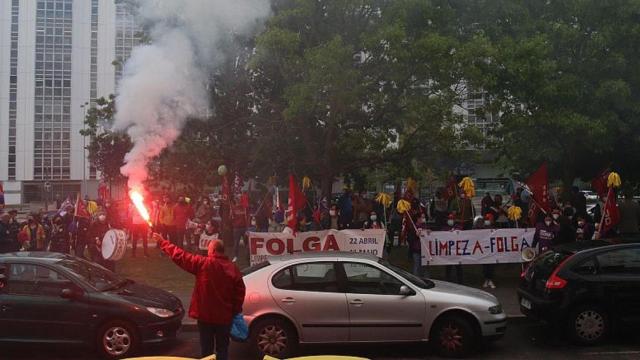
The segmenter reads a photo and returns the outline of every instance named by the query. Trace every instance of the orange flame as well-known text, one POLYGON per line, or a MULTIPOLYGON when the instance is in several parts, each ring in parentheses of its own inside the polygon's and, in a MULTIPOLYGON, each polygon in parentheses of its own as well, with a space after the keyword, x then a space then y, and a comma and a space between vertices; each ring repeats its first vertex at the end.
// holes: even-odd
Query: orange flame
POLYGON ((149 225, 150 226, 152 226, 149 213, 145 205, 144 204, 144 198, 140 192, 136 190, 131 190, 129 194, 130 198, 140 215, 149 225))

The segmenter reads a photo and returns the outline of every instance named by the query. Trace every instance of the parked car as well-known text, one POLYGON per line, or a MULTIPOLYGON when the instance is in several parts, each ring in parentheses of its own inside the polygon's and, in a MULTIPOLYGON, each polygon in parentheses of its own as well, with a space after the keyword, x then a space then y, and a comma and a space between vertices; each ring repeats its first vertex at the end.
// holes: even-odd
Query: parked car
POLYGON ((557 247, 538 256, 522 274, 518 292, 521 312, 529 317, 541 319, 564 326, 571 339, 580 344, 593 344, 603 341, 617 324, 640 324, 640 244, 619 244, 615 245, 602 241, 589 241, 569 244, 557 247))
POLYGON ((598 196, 594 191, 588 190, 581 190, 580 192, 584 195, 588 203, 593 203, 597 202, 599 197, 598 196))
POLYGON ((421 279, 383 260, 371 255, 343 252, 311 252, 270 258, 265 262, 244 270, 244 279, 247 289, 243 311, 250 330, 250 342, 258 354, 286 358, 294 354, 299 343, 425 342, 429 340, 442 355, 454 357, 468 355, 481 340, 497 340, 506 332, 506 316, 496 297, 484 291, 446 282, 421 279))
POLYGON ((97 351, 107 358, 121 358, 133 355, 142 343, 162 343, 175 337, 184 315, 183 306, 178 298, 168 292, 125 279, 106 269, 79 258, 57 253, 33 252, 16 253, 0 255, 0 343, 43 343, 95 345, 97 351))

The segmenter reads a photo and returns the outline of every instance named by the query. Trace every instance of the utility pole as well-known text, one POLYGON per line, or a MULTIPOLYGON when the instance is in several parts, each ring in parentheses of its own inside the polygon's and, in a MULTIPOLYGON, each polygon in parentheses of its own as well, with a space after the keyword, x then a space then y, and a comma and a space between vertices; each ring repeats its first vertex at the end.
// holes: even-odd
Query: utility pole
POLYGON ((86 129, 86 115, 87 107, 89 104, 89 102, 85 102, 84 104, 80 105, 80 108, 83 109, 83 119, 82 117, 83 125, 83 174, 82 191, 84 196, 88 195, 87 194, 86 170, 86 137, 85 133, 86 129))

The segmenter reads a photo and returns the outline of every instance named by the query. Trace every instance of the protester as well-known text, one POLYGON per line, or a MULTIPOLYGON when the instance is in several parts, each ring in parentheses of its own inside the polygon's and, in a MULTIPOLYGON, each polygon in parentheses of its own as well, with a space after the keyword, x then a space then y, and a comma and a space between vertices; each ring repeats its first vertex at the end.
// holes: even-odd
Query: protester
POLYGON ((208 246, 208 257, 188 253, 165 240, 160 234, 153 234, 154 238, 158 243, 161 250, 169 256, 179 267, 196 276, 196 279, 189 310, 189 316, 197 320, 200 336, 201 356, 206 357, 213 354, 215 348, 216 360, 228 360, 229 335, 233 316, 241 312, 245 295, 245 286, 241 274, 238 269, 224 254, 224 244, 218 240, 211 241, 208 246))
MULTIPOLYGON (((78 257, 85 258, 86 260, 85 249, 89 248, 94 243, 91 239, 89 231, 91 223, 90 219, 81 217, 74 221, 71 219, 67 226, 68 229, 70 229, 70 233, 74 234, 75 238, 75 255, 78 257)), ((89 258, 91 258, 91 250, 89 250, 90 253, 89 258)))
POLYGON ((144 257, 148 257, 148 233, 149 231, 147 222, 141 216, 133 204, 129 205, 129 212, 128 216, 130 223, 129 229, 131 242, 132 242, 132 257, 136 257, 137 248, 138 240, 142 240, 143 252, 144 257))
POLYGON ((239 254, 239 249, 240 241, 245 234, 247 230, 247 212, 245 207, 241 204, 240 200, 240 196, 238 195, 235 203, 231 205, 231 219, 233 231, 233 235, 232 239, 233 243, 233 257, 232 262, 236 262, 238 258, 239 254))
POLYGON ((532 248, 538 249, 538 253, 544 252, 557 242, 557 238, 559 234, 560 229, 560 225, 553 222, 552 218, 548 215, 544 217, 544 221, 537 224, 532 244, 532 248))
POLYGON ((640 232, 640 206, 637 202, 633 201, 633 194, 631 190, 627 189, 624 195, 625 199, 618 204, 620 219, 618 226, 620 236, 625 237, 637 237, 640 232))
POLYGON ((369 216, 369 219, 363 223, 363 229, 384 229, 384 226, 382 222, 378 220, 378 216, 376 212, 372 210, 369 216))
POLYGON ((353 215, 353 206, 352 197, 350 189, 345 187, 344 192, 340 197, 338 201, 338 205, 340 209, 340 216, 339 220, 341 229, 350 229, 352 225, 354 213, 353 215))
MULTIPOLYGON (((445 274, 447 281, 451 282, 455 282, 459 284, 463 284, 463 270, 461 264, 454 265, 445 265, 445 274), (455 272, 455 278, 454 275, 454 270, 455 272)), ((452 213, 448 215, 447 224, 440 230, 445 231, 452 231, 463 230, 462 223, 456 221, 456 213, 452 213)))
POLYGON ((182 246, 182 244, 179 244, 176 233, 176 229, 174 221, 174 206, 171 201, 171 199, 167 194, 163 198, 163 204, 160 206, 158 216, 159 228, 164 238, 168 238, 171 242, 177 245, 182 246))
POLYGON ((194 221, 198 223, 203 224, 207 223, 213 216, 213 209, 210 203, 210 198, 204 197, 198 206, 195 212, 194 217, 194 221))
POLYGON ((219 240, 219 236, 218 229, 213 219, 208 220, 199 234, 198 241, 198 246, 199 250, 203 250, 206 251, 210 242, 215 240, 219 240))
POLYGON ((558 235, 554 244, 554 245, 559 244, 575 242, 576 238, 576 227, 573 222, 575 211, 572 207, 565 207, 562 216, 558 217, 559 230, 558 235))
POLYGON ((340 214, 338 206, 336 204, 332 204, 329 209, 325 216, 323 216, 321 220, 322 228, 326 230, 330 229, 339 230, 339 214, 340 214))
POLYGON ((475 212, 474 207, 471 201, 464 192, 461 192, 458 199, 453 199, 450 203, 450 213, 456 213, 456 221, 462 225, 463 230, 468 230, 472 229, 473 225, 473 217, 475 212))
POLYGON ((122 228, 121 219, 120 220, 120 215, 117 208, 112 203, 110 200, 106 200, 104 206, 103 212, 107 217, 107 221, 115 228, 122 228))
POLYGON ((444 196, 444 189, 439 189, 436 193, 436 198, 433 204, 432 217, 435 221, 436 229, 440 230, 446 223, 448 215, 448 203, 444 196))
MULTIPOLYGON (((484 280, 483 288, 491 287, 490 288, 495 290, 496 286, 493 281, 494 277, 495 269, 496 264, 482 264, 484 280)), ((493 212, 489 212, 483 217, 485 218, 479 217, 478 222, 474 222, 474 229, 491 229, 495 228, 494 217, 493 212)))
POLYGON ((115 262, 104 258, 102 254, 102 242, 106 233, 110 228, 110 224, 108 223, 106 214, 100 213, 95 221, 91 225, 89 229, 89 239, 88 243, 89 251, 92 261, 99 264, 112 271, 115 271, 115 262))
POLYGON ((29 242, 30 246, 27 250, 34 251, 44 251, 46 247, 46 235, 45 230, 39 220, 39 216, 33 213, 28 216, 26 225, 22 229, 29 237, 29 242))
POLYGON ((0 216, 0 254, 13 252, 18 250, 17 237, 15 240, 12 236, 12 233, 10 221, 11 221, 11 216, 7 213, 2 213, 0 216))
POLYGON ((585 195, 581 192, 577 186, 573 186, 571 196, 571 202, 574 206, 575 210, 575 215, 587 216, 587 200, 585 195))
POLYGON ((270 201, 263 201, 255 213, 254 217, 256 230, 254 231, 261 232, 268 232, 269 228, 269 221, 270 215, 272 211, 271 209, 271 205, 270 201))
POLYGON ((55 215, 52 221, 52 229, 51 234, 49 240, 49 251, 67 254, 69 253, 70 249, 69 233, 64 223, 63 218, 59 215, 55 215))
POLYGON ((489 212, 491 211, 494 206, 494 202, 489 192, 487 192, 481 201, 481 215, 484 216, 489 212))
POLYGON ((576 235, 575 237, 577 241, 584 241, 591 240, 594 235, 594 230, 593 225, 589 223, 583 215, 577 215, 577 222, 576 235))
POLYGON ((187 223, 194 215, 191 205, 187 203, 185 197, 180 196, 173 210, 174 221, 176 240, 174 243, 183 248, 186 232, 186 227, 187 223))
POLYGON ((407 233, 407 239, 409 247, 409 256, 412 261, 412 273, 419 277, 429 277, 429 275, 426 271, 422 265, 421 243, 420 236, 421 232, 427 230, 426 216, 423 212, 417 219, 415 224, 417 229, 410 229, 407 233))

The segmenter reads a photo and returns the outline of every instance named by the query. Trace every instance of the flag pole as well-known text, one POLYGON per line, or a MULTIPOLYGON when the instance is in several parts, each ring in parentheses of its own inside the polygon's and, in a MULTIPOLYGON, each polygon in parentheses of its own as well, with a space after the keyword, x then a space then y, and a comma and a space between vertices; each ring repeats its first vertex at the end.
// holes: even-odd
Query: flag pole
POLYGON ((602 237, 602 229, 604 222, 606 215, 607 217, 608 206, 610 199, 612 195, 612 189, 610 186, 608 192, 607 196, 607 200, 605 202, 604 207, 601 212, 602 212, 601 219, 599 225, 599 227, 597 233, 597 239, 601 239, 602 237))

